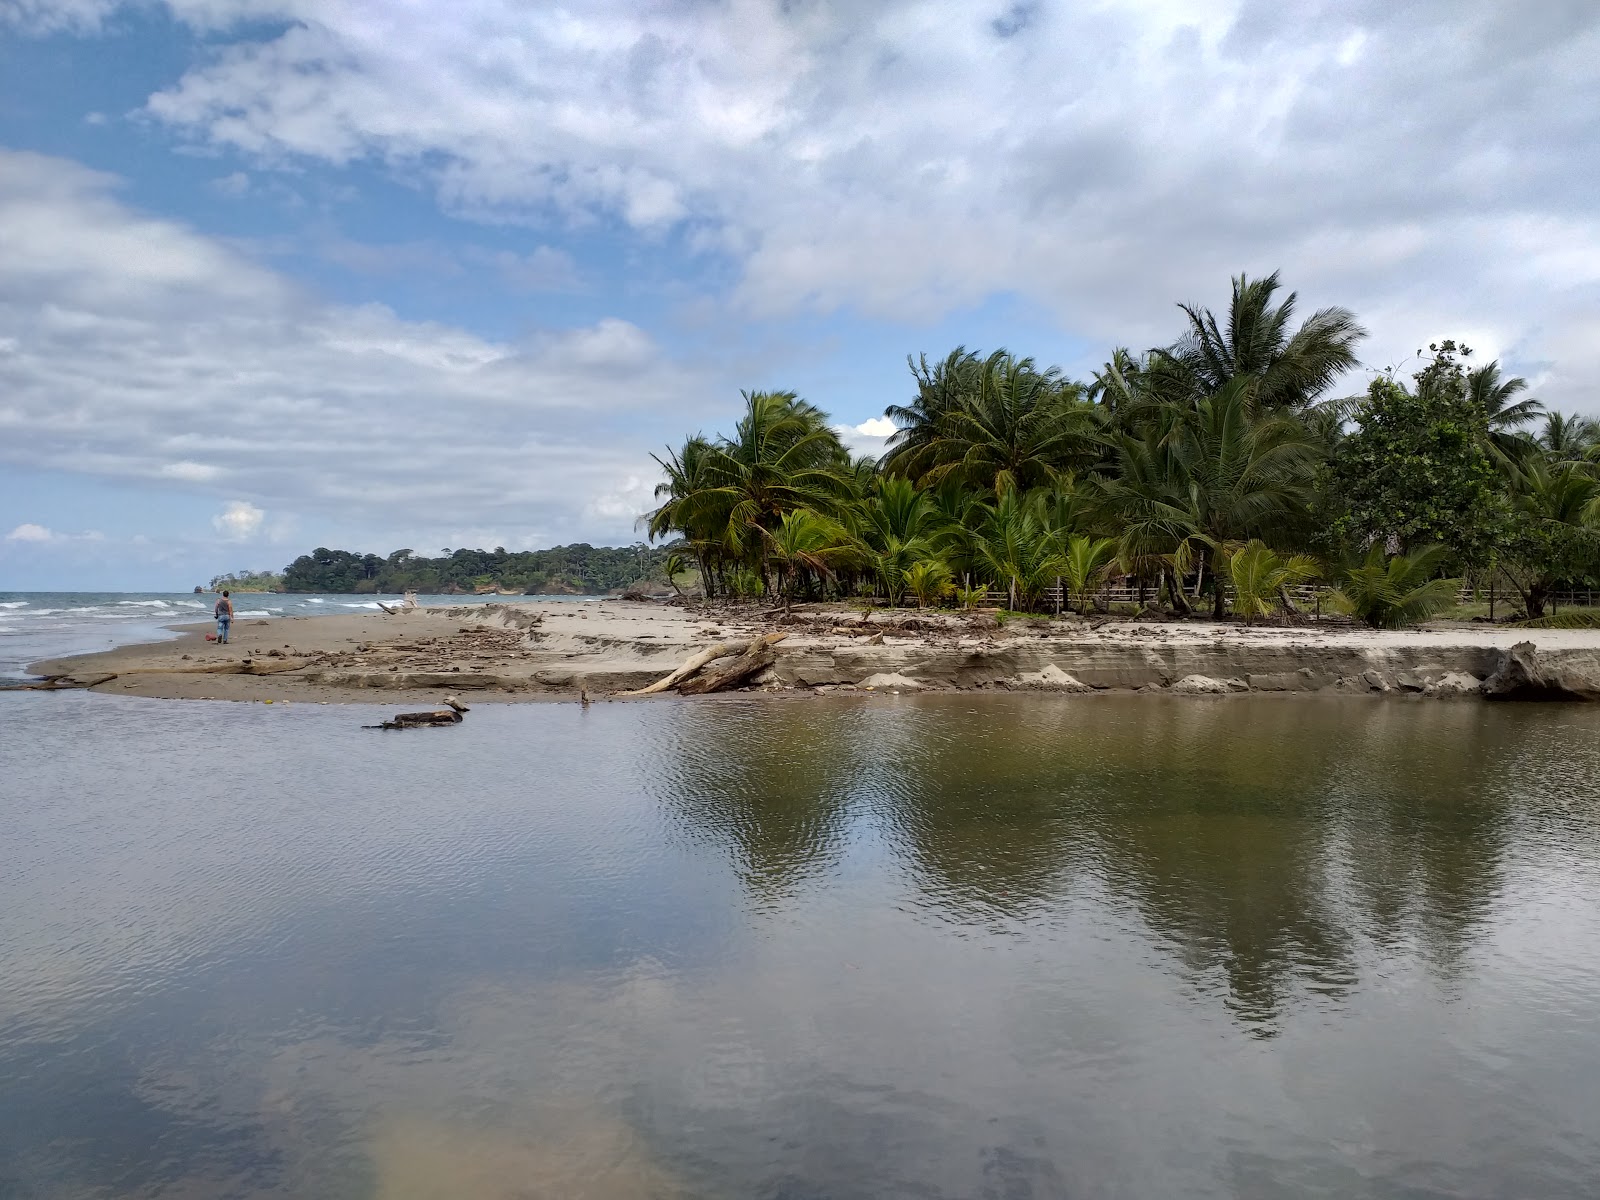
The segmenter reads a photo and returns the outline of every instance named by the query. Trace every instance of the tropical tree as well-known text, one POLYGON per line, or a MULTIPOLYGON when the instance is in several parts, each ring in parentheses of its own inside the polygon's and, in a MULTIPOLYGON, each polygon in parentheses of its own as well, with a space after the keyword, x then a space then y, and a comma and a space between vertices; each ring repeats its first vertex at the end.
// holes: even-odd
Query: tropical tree
POLYGON ((1382 543, 1374 542, 1363 559, 1346 568, 1339 587, 1330 594, 1333 605, 1374 628, 1401 628, 1416 624, 1453 606, 1459 593, 1460 580, 1437 578, 1436 573, 1451 551, 1439 544, 1420 547, 1411 552, 1386 555, 1382 543))
POLYGON ((1374 539, 1408 548, 1442 542, 1467 569, 1488 567, 1505 528, 1505 476, 1496 462, 1484 412, 1461 388, 1441 386, 1423 371, 1414 392, 1387 376, 1374 379, 1356 415, 1357 429, 1340 443, 1332 474, 1342 512, 1333 530, 1338 539, 1361 546, 1374 539))
POLYGON ((987 575, 1008 592, 1011 610, 1035 604, 1044 591, 1064 571, 1065 561, 1058 543, 1039 516, 1038 505, 1013 490, 1006 490, 987 511, 971 538, 976 559, 987 575))
POLYGON ((935 604, 952 590, 952 577, 950 569, 943 561, 935 558, 926 558, 915 563, 904 572, 905 588, 916 598, 919 608, 935 604))
POLYGON ((1349 310, 1334 307, 1319 310, 1296 328, 1292 328, 1298 295, 1291 293, 1280 303, 1272 302, 1281 285, 1277 273, 1253 281, 1243 274, 1233 279, 1230 306, 1223 322, 1209 309, 1180 304, 1190 326, 1184 338, 1165 354, 1182 368, 1194 395, 1213 395, 1234 381, 1247 377, 1255 380, 1254 393, 1259 404, 1266 409, 1299 408, 1311 402, 1345 372, 1359 364, 1353 348, 1366 333, 1349 310))
MULTIPOLYGON (((1534 398, 1516 399, 1528 386, 1522 377, 1503 378, 1498 360, 1465 372, 1463 383, 1468 399, 1482 414, 1491 445, 1499 457, 1513 461, 1523 460, 1536 445, 1525 429, 1544 412, 1542 404, 1534 398)), ((1460 350, 1463 358, 1470 356, 1471 350, 1464 347, 1460 350)), ((1440 350, 1452 343, 1440 343, 1440 350)))
POLYGON ((690 440, 680 452, 658 459, 668 476, 656 493, 667 501, 646 518, 653 538, 677 529, 702 558, 702 568, 727 560, 745 562, 760 578, 766 578, 769 535, 777 530, 785 513, 801 507, 829 514, 842 509, 850 491, 851 459, 822 411, 789 392, 745 392, 745 411, 732 437, 709 442, 699 436, 690 440))
POLYGON ((1534 457, 1516 471, 1508 533, 1500 549, 1497 563, 1501 575, 1520 593, 1528 619, 1542 618, 1551 593, 1562 583, 1588 583, 1600 575, 1600 480, 1586 463, 1546 463, 1534 457))
POLYGON ((852 540, 836 520, 804 508, 783 512, 776 530, 760 529, 767 543, 769 559, 776 567, 787 614, 792 604, 798 583, 806 572, 824 579, 833 577, 835 565, 855 552, 852 540))
POLYGON ((916 429, 918 447, 897 460, 897 468, 927 487, 952 478, 974 489, 999 494, 1009 489, 1024 490, 1054 481, 1066 471, 1091 461, 1096 454, 1098 421, 1095 408, 1081 399, 1081 388, 1054 369, 1040 371, 1031 358, 1016 358, 1002 350, 990 355, 980 367, 976 389, 943 409, 931 430, 916 429))
POLYGON ((883 469, 890 473, 905 473, 939 436, 949 414, 970 403, 978 390, 978 379, 984 366, 976 354, 959 345, 942 360, 931 365, 925 353, 915 360, 909 355, 906 361, 917 383, 917 394, 908 405, 889 405, 884 414, 899 427, 888 441, 888 450, 882 462, 883 469))
POLYGON ((687 564, 682 554, 676 551, 670 551, 662 562, 662 570, 666 580, 673 589, 676 595, 681 598, 683 594, 677 582, 677 577, 687 571, 687 564))
POLYGON ((1233 605, 1236 614, 1250 620, 1271 615, 1277 607, 1293 609, 1286 592, 1289 587, 1315 577, 1319 569, 1314 559, 1304 555, 1294 555, 1286 559, 1259 540, 1253 539, 1229 553, 1227 561, 1229 578, 1233 587, 1233 605))
POLYGON ((1592 460, 1600 441, 1600 421, 1579 416, 1568 416, 1558 412, 1545 413, 1544 429, 1537 438, 1538 445, 1556 462, 1592 460))
POLYGON ((1117 541, 1109 537, 1094 538, 1080 534, 1067 537, 1062 560, 1061 573, 1069 593, 1078 597, 1080 614, 1087 615, 1092 591, 1097 590, 1116 561, 1117 541))
POLYGON ((1180 575, 1193 563, 1213 582, 1213 616, 1220 620, 1225 614, 1225 593, 1216 577, 1214 561, 1228 543, 1277 531, 1304 520, 1313 497, 1313 470, 1318 460, 1317 444, 1294 414, 1262 410, 1255 403, 1255 381, 1241 376, 1186 411, 1169 405, 1144 438, 1123 437, 1118 448, 1119 475, 1103 484, 1106 498, 1123 525, 1125 557, 1134 561, 1153 552, 1164 553, 1180 575))

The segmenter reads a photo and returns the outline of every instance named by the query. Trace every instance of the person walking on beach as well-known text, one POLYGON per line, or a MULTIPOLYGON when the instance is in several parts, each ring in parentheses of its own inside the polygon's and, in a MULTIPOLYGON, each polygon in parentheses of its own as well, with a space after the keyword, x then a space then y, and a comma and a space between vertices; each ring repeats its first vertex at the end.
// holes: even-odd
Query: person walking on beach
POLYGON ((234 613, 229 591, 225 589, 213 608, 217 623, 217 644, 227 644, 229 640, 229 630, 234 613))

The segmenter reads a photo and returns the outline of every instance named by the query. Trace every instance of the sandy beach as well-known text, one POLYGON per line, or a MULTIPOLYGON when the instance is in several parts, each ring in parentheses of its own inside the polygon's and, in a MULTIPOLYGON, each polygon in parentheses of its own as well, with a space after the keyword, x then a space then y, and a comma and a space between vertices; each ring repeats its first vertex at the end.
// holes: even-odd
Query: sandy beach
POLYGON ((771 665, 739 682, 740 691, 1021 689, 1063 692, 1158 690, 1192 694, 1329 691, 1356 694, 1466 695, 1476 693, 1514 643, 1534 642, 1542 660, 1577 678, 1600 680, 1600 630, 1515 630, 1475 625, 1384 632, 1332 625, 1275 626, 1064 618, 1014 618, 1002 625, 992 614, 852 609, 834 605, 797 606, 792 614, 760 607, 701 609, 658 603, 611 600, 594 603, 541 602, 422 608, 407 612, 238 620, 227 647, 204 640, 211 623, 176 626, 178 639, 32 664, 33 675, 99 691, 163 698, 383 703, 436 700, 451 692, 479 701, 608 698, 652 684, 698 653, 781 633, 771 665))

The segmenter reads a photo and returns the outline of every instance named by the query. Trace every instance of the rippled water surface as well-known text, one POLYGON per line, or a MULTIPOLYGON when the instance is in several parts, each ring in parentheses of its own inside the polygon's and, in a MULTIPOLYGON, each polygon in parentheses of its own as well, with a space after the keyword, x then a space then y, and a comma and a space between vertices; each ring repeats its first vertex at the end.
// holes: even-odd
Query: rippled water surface
POLYGON ((947 697, 479 707, 459 728, 378 734, 367 709, 159 702, 69 693, 0 695, 0 1197, 328 1197, 625 1200, 646 1197, 1530 1197, 1594 1195, 1600 1159, 1600 715, 1590 708, 1271 699, 947 697))

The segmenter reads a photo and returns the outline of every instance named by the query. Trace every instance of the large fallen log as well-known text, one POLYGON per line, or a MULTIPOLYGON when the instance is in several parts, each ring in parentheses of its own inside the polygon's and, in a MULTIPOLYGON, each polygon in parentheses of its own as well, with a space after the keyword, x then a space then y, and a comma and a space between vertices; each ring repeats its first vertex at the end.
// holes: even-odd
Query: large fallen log
POLYGON ((721 642, 696 653, 672 672, 644 688, 618 694, 622 697, 633 697, 656 694, 669 690, 690 677, 714 660, 739 652, 746 644, 735 642, 721 642))
POLYGON ((775 644, 788 636, 787 632, 777 632, 753 639, 742 653, 732 663, 713 671, 708 671, 678 684, 679 695, 702 695, 722 690, 740 683, 772 664, 776 657, 775 644))
POLYGON ((448 707, 441 709, 398 714, 390 720, 366 727, 386 730, 444 726, 461 723, 464 714, 471 710, 454 696, 449 696, 443 701, 448 707))

